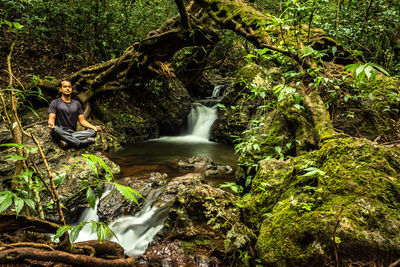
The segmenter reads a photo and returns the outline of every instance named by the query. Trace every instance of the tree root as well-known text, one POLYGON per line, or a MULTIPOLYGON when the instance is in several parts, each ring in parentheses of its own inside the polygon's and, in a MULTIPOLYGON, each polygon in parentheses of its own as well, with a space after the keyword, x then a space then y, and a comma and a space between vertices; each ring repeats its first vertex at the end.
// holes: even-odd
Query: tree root
POLYGON ((120 245, 117 243, 110 241, 106 241, 102 243, 100 243, 96 240, 92 240, 88 241, 78 242, 74 244, 74 248, 90 247, 94 249, 95 253, 94 256, 97 257, 107 259, 119 259, 124 258, 124 248, 120 245))
POLYGON ((51 233, 55 234, 60 226, 57 224, 47 221, 36 218, 35 217, 19 215, 18 217, 14 214, 0 213, 0 232, 4 233, 11 232, 19 230, 23 230, 32 231, 40 233, 51 233))
POLYGON ((14 263, 23 262, 25 259, 43 261, 47 261, 70 264, 74 266, 86 266, 107 267, 112 266, 116 267, 123 266, 135 266, 136 261, 134 257, 130 257, 126 259, 114 259, 112 260, 92 257, 84 255, 78 255, 69 253, 62 251, 45 251, 41 249, 33 248, 22 247, 20 248, 16 248, 0 251, 0 263, 14 263))

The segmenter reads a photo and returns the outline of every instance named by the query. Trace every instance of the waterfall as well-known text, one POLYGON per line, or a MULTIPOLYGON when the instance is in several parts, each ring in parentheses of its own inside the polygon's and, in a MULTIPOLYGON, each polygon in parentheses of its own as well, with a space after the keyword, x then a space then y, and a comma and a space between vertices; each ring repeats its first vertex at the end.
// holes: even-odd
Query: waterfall
MULTIPOLYGON (((109 224, 110 229, 115 233, 116 237, 112 236, 109 240, 119 243, 125 249, 125 253, 130 256, 135 256, 135 257, 144 253, 149 243, 158 231, 160 231, 163 226, 164 221, 168 212, 168 208, 166 207, 161 208, 152 206, 152 205, 161 191, 161 188, 152 191, 146 199, 141 210, 133 216, 126 216, 117 218, 116 220, 109 224)), ((80 221, 99 221, 99 217, 97 215, 97 207, 99 200, 97 200, 95 209, 87 208, 80 217, 80 221)), ((96 233, 91 233, 90 224, 87 224, 81 231, 76 241, 77 242, 97 239, 96 233)), ((107 193, 103 194, 103 196, 112 191, 109 188, 107 193)))
POLYGON ((213 90, 211 98, 219 98, 220 96, 220 91, 222 87, 223 89, 223 86, 221 85, 216 85, 213 90))
POLYGON ((217 108, 216 104, 218 100, 222 86, 220 85, 215 86, 211 96, 207 101, 207 103, 214 103, 214 105, 210 107, 203 105, 201 100, 192 103, 190 112, 188 116, 187 123, 187 130, 183 136, 163 137, 156 139, 167 142, 192 143, 202 143, 209 142, 209 137, 212 125, 217 118, 217 108))
POLYGON ((192 107, 191 111, 188 116, 188 134, 192 136, 203 138, 208 140, 211 128, 212 125, 217 118, 217 109, 216 105, 212 107, 208 107, 196 102, 192 103, 192 107))

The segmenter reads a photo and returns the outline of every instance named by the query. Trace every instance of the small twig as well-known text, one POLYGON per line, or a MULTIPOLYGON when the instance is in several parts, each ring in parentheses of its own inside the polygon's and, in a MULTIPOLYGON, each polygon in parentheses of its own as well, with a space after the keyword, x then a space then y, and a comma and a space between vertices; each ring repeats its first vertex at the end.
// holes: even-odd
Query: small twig
POLYGON ((396 141, 384 142, 386 143, 381 143, 381 145, 385 145, 398 144, 400 143, 400 140, 394 140, 396 141))
POLYGON ((48 122, 47 120, 41 120, 43 121, 39 121, 31 124, 25 125, 24 124, 23 129, 26 129, 36 125, 45 124, 49 123, 48 122))
POLYGON ((340 222, 340 218, 341 214, 344 209, 344 206, 342 205, 338 215, 336 225, 335 225, 332 237, 332 239, 334 246, 334 250, 336 265, 336 267, 339 267, 338 248, 335 238, 336 240, 336 231, 338 226, 340 222))
POLYGON ((35 171, 38 177, 42 182, 43 184, 50 194, 54 202, 56 202, 55 196, 54 195, 52 191, 44 180, 42 176, 37 167, 36 163, 31 158, 31 164, 32 162, 35 171))

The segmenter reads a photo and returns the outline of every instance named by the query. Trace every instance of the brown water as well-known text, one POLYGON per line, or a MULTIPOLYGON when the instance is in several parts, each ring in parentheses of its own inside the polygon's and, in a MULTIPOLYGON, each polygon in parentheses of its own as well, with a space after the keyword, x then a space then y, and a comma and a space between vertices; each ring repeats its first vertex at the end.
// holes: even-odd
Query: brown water
POLYGON ((113 153, 107 155, 110 159, 120 166, 121 172, 115 178, 120 178, 130 176, 137 176, 155 172, 167 173, 170 178, 193 172, 193 170, 185 170, 177 168, 177 161, 187 159, 193 156, 197 156, 210 158, 216 164, 231 166, 235 170, 232 174, 219 177, 214 177, 211 179, 207 179, 209 183, 215 185, 230 181, 234 181, 234 174, 237 164, 237 160, 232 146, 210 142, 205 139, 188 135, 190 136, 170 137, 165 137, 158 139, 150 140, 142 143, 127 145, 124 150, 113 153))

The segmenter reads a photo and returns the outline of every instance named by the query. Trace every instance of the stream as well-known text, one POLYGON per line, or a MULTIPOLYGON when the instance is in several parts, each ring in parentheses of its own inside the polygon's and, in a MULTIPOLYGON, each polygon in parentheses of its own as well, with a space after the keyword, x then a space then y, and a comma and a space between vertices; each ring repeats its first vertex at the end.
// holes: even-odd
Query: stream
MULTIPOLYGON (((137 144, 126 145, 123 151, 107 154, 108 158, 120 166, 121 170, 116 179, 131 176, 138 176, 154 172, 167 173, 168 177, 177 177, 193 171, 189 170, 179 169, 177 164, 179 160, 187 159, 194 156, 211 158, 216 164, 229 165, 235 170, 237 161, 232 146, 215 143, 208 140, 212 124, 217 118, 217 106, 208 107, 199 102, 194 102, 190 113, 188 117, 186 130, 179 136, 167 136, 137 144)), ((158 231, 162 229, 164 221, 168 213, 168 208, 161 209, 151 206, 163 188, 157 188, 150 193, 139 212, 132 216, 121 217, 112 222, 109 226, 119 239, 113 237, 109 240, 117 242, 123 246, 127 255, 135 257, 144 253, 149 243, 158 231)), ((86 209, 78 221, 99 221, 97 214, 97 200, 95 209, 86 209)), ((97 239, 96 234, 91 234, 89 224, 82 229, 76 242, 97 239)), ((234 179, 234 171, 232 174, 219 177, 207 178, 206 182, 215 186, 234 179)), ((220 86, 216 86, 210 99, 215 101, 219 96, 220 86)), ((103 198, 107 195, 112 188, 106 188, 103 198)))

